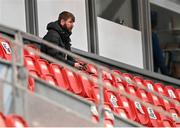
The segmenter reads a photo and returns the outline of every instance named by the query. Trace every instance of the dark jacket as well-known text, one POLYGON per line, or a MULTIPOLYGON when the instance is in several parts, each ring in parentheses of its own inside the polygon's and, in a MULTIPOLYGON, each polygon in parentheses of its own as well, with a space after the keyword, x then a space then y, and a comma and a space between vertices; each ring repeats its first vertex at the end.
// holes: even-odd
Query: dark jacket
MULTIPOLYGON (((65 49, 71 51, 71 42, 70 44, 71 40, 70 37, 71 33, 67 31, 68 30, 62 28, 59 24, 58 21, 54 21, 56 22, 52 22, 47 25, 47 30, 48 30, 47 34, 43 37, 43 39, 48 41, 54 44, 55 45, 56 45, 65 49)), ((48 47, 44 45, 41 46, 41 51, 53 57, 54 57, 59 60, 65 62, 70 65, 74 66, 75 61, 72 57, 68 56, 65 54, 61 52, 59 52, 59 51, 48 47)))
POLYGON ((168 69, 165 65, 165 61, 163 55, 163 53, 160 47, 159 40, 157 34, 154 32, 152 32, 152 36, 153 50, 154 65, 154 71, 157 72, 158 72, 159 67, 161 69, 159 70, 163 73, 161 74, 168 75, 169 75, 169 73, 168 69))

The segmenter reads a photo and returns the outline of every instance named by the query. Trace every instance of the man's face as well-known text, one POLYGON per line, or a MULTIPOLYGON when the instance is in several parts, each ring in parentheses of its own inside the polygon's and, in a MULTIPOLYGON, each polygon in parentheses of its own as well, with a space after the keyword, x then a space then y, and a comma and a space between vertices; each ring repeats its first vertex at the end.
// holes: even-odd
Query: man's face
POLYGON ((71 32, 74 26, 74 22, 73 22, 72 18, 68 18, 70 19, 64 20, 61 21, 61 25, 65 28, 70 32, 71 32))

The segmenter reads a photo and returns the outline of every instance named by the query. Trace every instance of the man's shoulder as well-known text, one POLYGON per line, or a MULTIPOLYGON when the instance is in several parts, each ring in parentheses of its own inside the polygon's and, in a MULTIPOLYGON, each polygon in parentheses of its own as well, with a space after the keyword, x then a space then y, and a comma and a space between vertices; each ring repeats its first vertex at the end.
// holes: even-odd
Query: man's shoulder
POLYGON ((59 33, 56 31, 52 29, 53 30, 48 30, 47 34, 43 37, 51 36, 54 37, 54 36, 57 37, 61 37, 59 33))

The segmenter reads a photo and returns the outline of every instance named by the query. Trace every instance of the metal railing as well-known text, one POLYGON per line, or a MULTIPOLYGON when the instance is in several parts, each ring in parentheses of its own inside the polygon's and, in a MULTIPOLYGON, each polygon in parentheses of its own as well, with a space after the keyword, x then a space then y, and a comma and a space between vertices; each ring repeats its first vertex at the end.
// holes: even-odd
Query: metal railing
MULTIPOLYGON (((166 111, 160 108, 149 103, 146 103, 139 98, 135 96, 133 96, 119 89, 113 87, 113 85, 107 85, 107 84, 103 82, 102 75, 102 71, 106 71, 118 78, 122 79, 122 80, 126 81, 126 79, 120 75, 115 74, 113 71, 88 59, 85 58, 70 52, 60 47, 58 47, 49 42, 45 41, 38 37, 20 31, 16 31, 15 38, 15 40, 14 40, 3 34, 0 35, 5 38, 11 42, 13 42, 12 44, 13 46, 17 46, 20 50, 19 51, 19 57, 22 59, 19 59, 20 65, 23 66, 23 49, 25 49, 34 53, 34 54, 39 56, 53 63, 57 63, 66 68, 77 74, 87 78, 91 81, 98 84, 99 86, 99 91, 100 101, 98 105, 98 110, 101 124, 103 122, 104 114, 104 102, 103 89, 106 88, 127 98, 133 101, 136 101, 148 108, 149 107, 153 109, 155 111, 159 113, 168 117, 172 118, 172 113, 166 111), (82 61, 88 64, 92 64, 96 67, 98 71, 98 75, 97 80, 93 79, 91 76, 84 73, 75 68, 68 65, 64 62, 62 62, 52 57, 45 54, 32 49, 24 46, 23 39, 24 35, 30 39, 34 40, 54 49, 59 51, 60 52, 82 61)), ((16 53, 17 55, 15 47, 12 47, 12 52, 13 58, 11 64, 12 64, 13 74, 12 72, 13 93, 15 96, 16 92, 16 88, 19 87, 18 76, 19 75, 17 71, 18 71, 17 63, 15 58, 17 58, 16 53)), ((180 106, 179 102, 171 98, 165 96, 149 89, 142 85, 136 83, 135 81, 131 81, 131 85, 132 84, 137 87, 153 94, 154 95, 164 99, 178 106, 180 106)), ((41 80, 28 73, 28 75, 40 81, 42 81, 41 80)), ((130 121, 129 122, 137 126, 138 125, 136 122, 130 121)), ((179 117, 178 116, 177 121, 179 121, 179 117)), ((27 82, 26 85, 28 84, 27 82)))

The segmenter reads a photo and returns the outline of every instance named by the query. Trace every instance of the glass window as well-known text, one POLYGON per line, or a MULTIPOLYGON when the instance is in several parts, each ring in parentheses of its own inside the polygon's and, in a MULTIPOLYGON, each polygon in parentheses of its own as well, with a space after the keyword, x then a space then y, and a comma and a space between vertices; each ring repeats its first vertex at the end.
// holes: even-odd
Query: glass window
POLYGON ((132 4, 131 0, 96 0, 96 6, 97 16, 114 22, 125 25, 126 26, 133 28, 132 11, 132 4))
POLYGON ((86 51, 88 51, 87 38, 87 32, 86 17, 85 0, 37 0, 38 6, 38 17, 39 33, 40 37, 43 37, 46 33, 47 32, 46 27, 48 23, 52 22, 57 20, 58 18, 59 13, 63 11, 69 11, 73 13, 75 15, 76 19, 71 37, 72 42, 72 47, 73 47, 86 51))
MULTIPOLYGON (((169 3, 167 4, 164 2, 163 1, 151 0, 151 11, 152 31, 154 34, 152 35, 157 35, 159 41, 158 42, 153 40, 154 50, 158 49, 157 48, 157 42, 159 45, 161 50, 162 50, 164 62, 165 68, 162 68, 162 66, 157 67, 157 61, 155 61, 157 55, 156 55, 154 51, 154 61, 156 62, 154 66, 156 70, 156 72, 160 72, 164 74, 164 70, 167 70, 169 74, 170 75, 177 78, 180 78, 180 69, 179 71, 180 65, 180 49, 179 51, 180 43, 180 13, 179 9, 180 7, 180 3, 174 0, 175 1, 165 0, 169 3), (161 67, 162 69, 159 68, 161 67)), ((160 59, 161 58, 157 59, 160 60, 160 59)))
POLYGON ((24 0, 0 0, 0 24, 1 24, 14 28, 22 30, 22 31, 26 31, 26 26, 25 9, 25 5, 24 0))
POLYGON ((99 48, 99 55, 102 56, 121 62, 134 66, 141 68, 144 68, 143 65, 142 36, 140 31, 134 29, 133 18, 132 9, 133 11, 132 5, 132 1, 130 0, 96 0, 96 4, 97 24, 98 28, 99 48))

